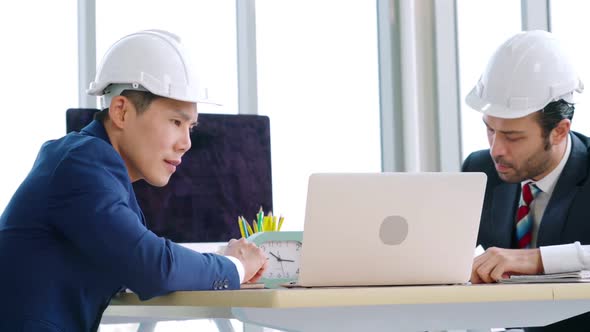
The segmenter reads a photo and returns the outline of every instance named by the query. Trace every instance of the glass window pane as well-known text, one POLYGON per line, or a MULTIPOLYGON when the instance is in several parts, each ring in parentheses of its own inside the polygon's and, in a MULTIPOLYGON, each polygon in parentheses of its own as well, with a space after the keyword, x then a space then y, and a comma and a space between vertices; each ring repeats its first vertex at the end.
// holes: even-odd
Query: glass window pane
MULTIPOLYGON (((551 25, 552 31, 563 43, 571 57, 578 71, 578 74, 588 88, 590 76, 590 50, 587 46, 586 40, 590 30, 590 23, 587 16, 590 9, 590 2, 575 0, 562 0, 558 1, 551 1, 551 25)), ((576 100, 576 107, 575 115, 572 122, 572 129, 578 131, 587 135, 590 134, 590 113, 588 110, 589 97, 587 87, 586 92, 581 94, 575 94, 576 100)))
POLYGON ((96 2, 97 46, 97 66, 110 45, 125 35, 141 30, 150 29, 163 29, 176 34, 182 38, 183 42, 195 58, 193 62, 199 66, 202 83, 208 92, 209 98, 224 105, 220 106, 203 104, 199 105, 199 112, 206 113, 237 113, 237 84, 236 27, 235 0, 194 0, 190 1, 180 0, 159 1, 153 0, 128 0, 124 1, 108 0, 101 0, 96 2))
POLYGON ((457 0, 458 41, 461 110, 462 146, 463 159, 473 151, 489 148, 486 135, 486 130, 482 120, 482 115, 465 104, 464 99, 474 86, 485 69, 488 61, 498 46, 510 37, 521 30, 521 2, 512 0, 457 0))
POLYGON ((0 177, 0 214, 15 191, 29 171, 43 142, 63 136, 65 132, 65 112, 67 108, 78 106, 78 71, 76 3, 71 1, 61 1, 55 2, 36 0, 3 2, 0 6, 0 28, 3 46, 2 51, 0 90, 3 94, 2 109, 0 116, 0 148, 3 162, 0 177), (59 13, 59 18, 46 13, 59 13))
POLYGON ((256 4, 259 113, 270 117, 272 142, 273 198, 274 214, 285 214, 284 230, 302 230, 308 177, 312 172, 381 171, 376 5, 374 1, 301 0, 295 1, 257 0, 256 4))

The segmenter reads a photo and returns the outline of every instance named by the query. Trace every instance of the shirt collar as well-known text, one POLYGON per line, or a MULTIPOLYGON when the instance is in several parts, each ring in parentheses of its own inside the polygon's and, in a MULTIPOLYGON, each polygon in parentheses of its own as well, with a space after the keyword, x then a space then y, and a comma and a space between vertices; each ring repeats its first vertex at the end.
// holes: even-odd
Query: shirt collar
MULTIPOLYGON (((538 188, 543 192, 551 195, 554 188, 569 158, 571 151, 571 138, 569 133, 567 139, 566 146, 566 150, 561 160, 557 166, 548 174, 540 180, 535 182, 533 181, 538 188)), ((521 187, 525 184, 532 181, 529 178, 521 183, 521 187)))

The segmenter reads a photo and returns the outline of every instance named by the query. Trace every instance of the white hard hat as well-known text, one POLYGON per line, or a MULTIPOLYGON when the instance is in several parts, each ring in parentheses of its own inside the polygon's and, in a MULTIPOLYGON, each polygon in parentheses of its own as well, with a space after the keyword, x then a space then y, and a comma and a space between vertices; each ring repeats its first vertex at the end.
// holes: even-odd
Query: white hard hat
POLYGON ((542 109, 551 102, 562 99, 573 104, 573 91, 581 93, 584 85, 578 76, 570 59, 556 38, 549 32, 537 30, 519 33, 502 44, 496 51, 490 60, 484 72, 476 85, 466 97, 466 102, 470 107, 487 115, 502 118, 519 118, 542 109))
POLYGON ((124 37, 111 46, 104 56, 95 78, 87 91, 88 95, 103 96, 103 108, 108 108, 111 99, 126 89, 148 91, 156 95, 182 101, 193 102, 206 102, 202 92, 196 72, 178 36, 162 30, 145 30, 124 37))

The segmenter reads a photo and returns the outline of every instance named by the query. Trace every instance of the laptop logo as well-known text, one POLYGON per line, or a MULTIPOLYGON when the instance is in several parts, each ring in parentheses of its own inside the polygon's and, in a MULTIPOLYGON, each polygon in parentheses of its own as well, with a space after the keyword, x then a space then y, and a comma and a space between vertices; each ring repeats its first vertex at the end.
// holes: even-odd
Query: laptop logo
POLYGON ((381 224, 379 232, 379 236, 382 242, 387 245, 398 245, 402 243, 407 237, 408 233, 408 224, 406 219, 400 216, 387 216, 381 224))

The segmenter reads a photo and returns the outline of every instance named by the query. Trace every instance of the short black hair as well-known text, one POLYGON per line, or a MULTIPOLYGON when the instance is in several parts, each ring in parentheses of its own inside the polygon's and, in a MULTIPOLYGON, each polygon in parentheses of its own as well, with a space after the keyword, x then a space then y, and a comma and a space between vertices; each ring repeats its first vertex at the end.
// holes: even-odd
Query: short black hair
MULTIPOLYGON (((136 109, 138 114, 141 114, 146 111, 153 101, 159 98, 163 98, 148 91, 128 90, 121 91, 121 95, 129 99, 136 109)), ((108 113, 109 109, 108 107, 94 114, 94 119, 103 122, 109 117, 108 113)))
POLYGON ((562 120, 567 119, 572 120, 574 114, 575 104, 569 103, 562 99, 550 103, 541 110, 537 119, 541 127, 543 137, 547 138, 551 132, 562 120))

